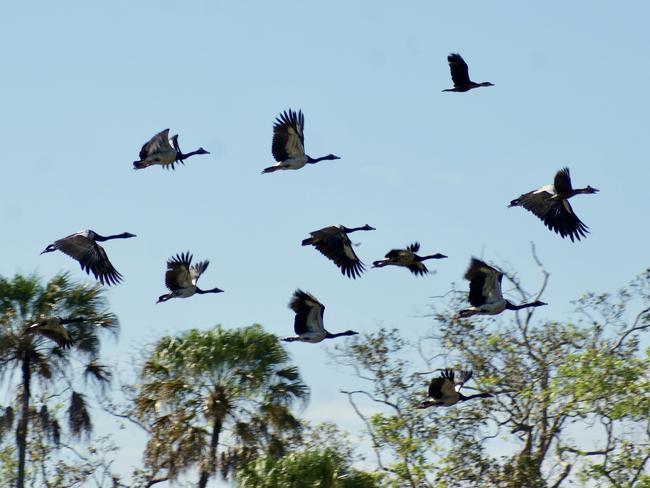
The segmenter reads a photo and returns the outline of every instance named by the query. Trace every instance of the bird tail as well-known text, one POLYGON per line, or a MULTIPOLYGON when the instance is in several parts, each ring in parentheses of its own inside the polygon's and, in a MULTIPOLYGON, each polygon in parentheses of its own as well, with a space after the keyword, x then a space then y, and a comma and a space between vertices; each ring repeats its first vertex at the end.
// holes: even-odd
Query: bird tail
POLYGON ((314 238, 312 237, 305 239, 302 242, 302 246, 305 246, 310 245, 314 243, 314 238))
POLYGON ((276 171, 282 169, 281 166, 277 165, 275 165, 266 168, 262 170, 262 174, 275 172, 276 171))
POLYGON ((415 406, 415 408, 419 409, 423 409, 431 407, 435 405, 436 405, 434 401, 430 400, 426 400, 415 406))
POLYGON ((161 295, 158 299, 156 303, 159 303, 164 302, 172 298, 173 296, 173 294, 164 294, 166 295, 161 295))
POLYGON ((388 261, 383 260, 373 261, 372 267, 377 268, 386 266, 388 263, 388 261))
POLYGON ((472 316, 478 313, 478 311, 471 309, 464 309, 466 310, 461 310, 458 315, 459 315, 460 318, 467 318, 472 316))
POLYGON ((512 200, 508 206, 508 208, 516 206, 519 206, 521 202, 519 198, 512 200))
POLYGON ((149 166, 149 164, 144 161, 140 160, 142 161, 134 161, 133 164, 134 169, 143 169, 149 166))

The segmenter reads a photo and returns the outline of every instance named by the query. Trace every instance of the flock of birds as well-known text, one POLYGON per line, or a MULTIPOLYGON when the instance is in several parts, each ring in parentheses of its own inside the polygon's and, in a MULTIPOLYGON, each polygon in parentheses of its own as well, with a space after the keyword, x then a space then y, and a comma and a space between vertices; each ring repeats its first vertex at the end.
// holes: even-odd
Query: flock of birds
MULTIPOLYGON (((574 190, 568 168, 562 168, 555 176, 553 183, 524 194, 510 202, 509 207, 520 206, 536 215, 551 230, 574 241, 587 236, 588 228, 575 214, 568 200, 576 195, 597 193, 597 189, 589 187, 574 190)), ((85 230, 54 241, 41 254, 59 250, 79 262, 81 269, 92 275, 103 285, 115 285, 122 281, 122 276, 113 266, 100 242, 137 237, 129 232, 103 236, 91 230, 85 230)), ((464 276, 469 282, 469 308, 459 311, 460 319, 477 315, 495 315, 507 310, 516 310, 547 305, 540 301, 516 305, 503 298, 501 286, 503 273, 497 269, 473 257, 464 276)), ((306 154, 304 144, 304 114, 290 109, 277 116, 273 128, 272 151, 276 164, 262 170, 262 175, 283 170, 298 170, 309 164, 341 158, 332 154, 314 159, 306 154)), ((348 233, 376 230, 368 224, 360 227, 330 226, 311 232, 309 237, 302 241, 302 246, 312 246, 336 265, 344 276, 353 279, 359 278, 366 269, 355 252, 348 233)), ((296 290, 289 304, 295 315, 294 326, 295 336, 284 338, 283 341, 317 343, 327 339, 358 334, 351 330, 332 334, 324 328, 323 318, 325 306, 312 295, 301 290, 296 290)), ((193 257, 188 251, 168 259, 166 265, 165 284, 170 292, 159 296, 157 304, 175 298, 187 298, 197 294, 222 293, 221 288, 201 289, 196 284, 209 265, 207 260, 192 264, 193 257)), ((177 135, 169 136, 169 128, 155 135, 141 147, 138 160, 133 162, 134 169, 138 170, 157 165, 174 170, 177 163, 183 164, 190 156, 210 154, 202 147, 185 154, 180 149, 177 135)), ((431 399, 421 403, 418 407, 449 406, 461 401, 492 396, 488 392, 465 397, 459 390, 472 376, 472 371, 461 371, 457 376, 451 369, 444 369, 440 376, 431 380, 428 394, 431 399)), ((415 242, 403 249, 393 249, 386 254, 384 259, 373 262, 373 268, 392 266, 404 267, 418 277, 430 273, 423 261, 448 257, 440 253, 419 256, 420 244, 415 242)), ((50 317, 35 323, 27 330, 37 332, 53 340, 61 347, 68 347, 73 343, 64 325, 85 319, 50 317)), ((452 53, 447 57, 454 86, 444 92, 463 92, 480 87, 494 86, 491 82, 476 83, 470 79, 467 65, 459 54, 452 53)))

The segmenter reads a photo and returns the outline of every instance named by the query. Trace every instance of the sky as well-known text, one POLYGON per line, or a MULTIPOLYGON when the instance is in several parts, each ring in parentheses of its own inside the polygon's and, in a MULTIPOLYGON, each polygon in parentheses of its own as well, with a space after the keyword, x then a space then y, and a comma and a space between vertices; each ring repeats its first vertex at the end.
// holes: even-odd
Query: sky
MULTIPOLYGON (((565 320, 572 311, 571 301, 588 291, 613 292, 648 266, 647 154, 650 72, 647 2, 429 2, 170 1, 7 3, 0 19, 0 45, 5 73, 0 80, 0 126, 5 142, 0 211, 3 227, 1 275, 36 272, 46 280, 62 270, 89 281, 76 262, 61 253, 38 255, 50 242, 85 228, 104 234, 134 232, 136 239, 109 241, 104 247, 125 282, 106 291, 121 324, 120 340, 106 343, 105 359, 127 378, 132 371, 130 358, 160 336, 218 324, 232 328, 258 323, 277 335, 292 335, 293 314, 286 306, 295 288, 307 289, 326 305, 325 325, 332 330, 376 331, 380 326, 397 327, 412 338, 430 331, 429 304, 461 279, 472 255, 515 270, 525 286, 534 291, 542 280, 529 252, 531 240, 552 277, 538 317, 565 320), (352 227, 369 224, 378 230, 352 234, 358 255, 368 265, 391 249, 419 241, 423 255, 441 252, 450 258, 429 263, 436 273, 420 279, 398 268, 370 269, 358 280, 350 280, 313 248, 299 246, 309 232, 335 223, 352 227), (547 230, 531 213, 506 205, 521 194, 552 182, 556 170, 568 165, 575 187, 594 186, 600 194, 575 197, 572 208, 591 230, 586 240, 574 243, 547 230), (272 123, 279 113, 290 108, 305 112, 305 148, 312 157, 333 153, 341 157, 296 171, 261 175, 260 170, 274 162, 271 153, 272 123), (154 304, 164 291, 165 261, 184 250, 211 264, 199 284, 226 292, 154 304), (131 168, 143 142, 168 127, 186 152, 202 146, 212 154, 192 158, 172 172, 155 167, 136 172, 131 168), (491 81, 495 86, 464 93, 441 93, 451 85, 446 55, 458 51, 468 63, 473 81, 491 81)), ((327 345, 291 344, 287 346, 313 392, 304 414, 310 421, 332 420, 353 431, 362 428, 339 390, 359 387, 358 381, 327 360, 327 345)), ((146 438, 97 412, 98 433, 113 432, 124 451, 117 464, 125 474, 140 456, 146 438)))

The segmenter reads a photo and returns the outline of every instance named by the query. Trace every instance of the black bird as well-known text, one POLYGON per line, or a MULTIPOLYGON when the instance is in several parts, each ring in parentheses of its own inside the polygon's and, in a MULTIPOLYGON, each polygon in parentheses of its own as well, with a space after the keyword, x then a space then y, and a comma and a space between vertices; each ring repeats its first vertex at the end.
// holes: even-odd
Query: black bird
POLYGON ((376 229, 366 224, 365 226, 354 228, 348 228, 342 225, 332 226, 327 227, 314 231, 310 233, 311 237, 302 241, 302 246, 312 245, 325 256, 332 261, 341 269, 341 273, 351 278, 356 279, 365 269, 364 265, 357 256, 353 249, 352 244, 347 234, 361 230, 367 231, 376 229))
POLYGON ((342 336, 356 335, 359 333, 348 329, 344 332, 332 334, 324 329, 323 320, 323 316, 325 308, 314 296, 297 288, 288 307, 295 311, 294 330, 297 336, 284 338, 283 341, 290 342, 299 341, 303 342, 316 343, 323 341, 325 339, 330 339, 342 336))
POLYGON ((40 254, 47 253, 59 250, 76 260, 80 263, 82 269, 89 274, 90 272, 104 285, 113 285, 122 281, 122 276, 113 266, 109 260, 105 250, 96 241, 102 242, 113 239, 119 239, 136 237, 135 235, 127 232, 115 235, 106 236, 102 236, 91 230, 84 230, 66 237, 58 240, 46 247, 40 254))
POLYGON ((286 170, 290 169, 295 170, 302 168, 307 164, 314 164, 324 160, 335 160, 341 158, 332 154, 315 159, 305 154, 304 143, 304 117, 301 111, 295 112, 290 109, 281 114, 276 120, 274 124, 274 133, 272 143, 272 153, 278 164, 265 168, 261 174, 274 172, 278 170, 286 170))
POLYGON ((170 258, 167 262, 167 270, 165 276, 165 283, 170 292, 159 297, 157 303, 163 302, 175 297, 186 298, 196 294, 219 293, 224 291, 217 288, 206 290, 199 289, 196 285, 199 278, 209 265, 209 261, 203 261, 191 266, 191 262, 193 257, 189 252, 170 258))
POLYGON ((183 153, 180 148, 178 142, 178 135, 173 135, 170 139, 169 134, 169 129, 165 129, 155 135, 146 143, 142 147, 139 154, 140 160, 133 162, 134 169, 142 169, 152 165, 161 165, 166 169, 175 169, 174 164, 179 163, 184 164, 184 160, 194 155, 207 154, 211 154, 201 147, 195 151, 188 153, 183 153))
POLYGON ((373 262, 373 267, 383 267, 389 265, 399 266, 408 268, 414 275, 424 275, 429 273, 429 269, 421 262, 430 259, 437 259, 448 258, 445 255, 438 253, 432 255, 420 256, 416 254, 420 248, 420 244, 416 242, 406 247, 406 249, 394 249, 388 252, 385 256, 386 259, 373 262))
POLYGON ((573 243, 575 239, 579 240, 588 233, 588 228, 575 214, 568 200, 572 197, 579 194, 592 194, 600 191, 590 186, 579 189, 573 189, 569 169, 565 167, 557 172, 554 179, 554 183, 522 195, 518 198, 511 201, 508 207, 521 206, 541 219, 548 228, 564 237, 569 237, 573 243))
POLYGON ((446 369, 442 371, 441 376, 431 380, 428 391, 428 396, 433 400, 425 400, 416 407, 422 409, 434 406, 444 406, 446 407, 454 405, 459 402, 463 402, 471 399, 492 397, 495 395, 488 393, 481 393, 468 396, 463 395, 460 390, 463 386, 472 376, 472 371, 460 371, 457 377, 452 369, 446 369))
POLYGON ((477 83, 470 80, 468 71, 468 67, 466 63, 460 55, 456 53, 450 53, 447 58, 449 64, 452 80, 454 84, 454 88, 442 90, 444 92, 464 92, 479 87, 494 86, 492 83, 488 82, 477 83))
POLYGON ((537 301, 520 305, 514 305, 503 298, 501 287, 503 273, 488 265, 484 262, 473 257, 464 278, 470 281, 469 303, 473 306, 469 309, 461 310, 458 315, 462 318, 466 318, 476 314, 491 315, 496 315, 506 310, 518 310, 530 307, 535 307, 547 305, 545 302, 537 301))
POLYGON ((60 348, 68 348, 73 345, 73 341, 68 331, 64 326, 70 323, 81 322, 85 321, 86 319, 82 317, 71 318, 63 319, 59 317, 49 317, 36 322, 30 325, 25 331, 25 333, 38 334, 51 340, 57 344, 60 348))

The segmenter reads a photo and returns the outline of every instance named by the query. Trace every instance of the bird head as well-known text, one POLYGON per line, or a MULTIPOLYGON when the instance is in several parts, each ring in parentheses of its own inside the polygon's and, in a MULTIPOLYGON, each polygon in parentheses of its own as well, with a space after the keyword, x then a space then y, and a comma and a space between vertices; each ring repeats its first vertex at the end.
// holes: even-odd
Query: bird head
POLYGON ((585 193, 591 194, 599 192, 600 190, 594 188, 588 185, 585 190, 586 190, 585 193))
POLYGON ((487 86, 496 86, 493 83, 489 82, 484 82, 479 85, 486 87, 487 86))
POLYGON ((367 224, 365 224, 361 229, 365 231, 376 230, 375 228, 367 224))
POLYGON ((337 156, 332 154, 328 154, 328 155, 323 158, 323 159, 330 160, 336 160, 341 159, 341 158, 337 156))
POLYGON ((123 238, 128 238, 137 237, 135 236, 137 235, 133 234, 126 232, 125 232, 119 235, 123 238))
POLYGON ((204 149, 205 148, 200 147, 200 148, 196 150, 196 154, 210 154, 209 152, 204 149))

